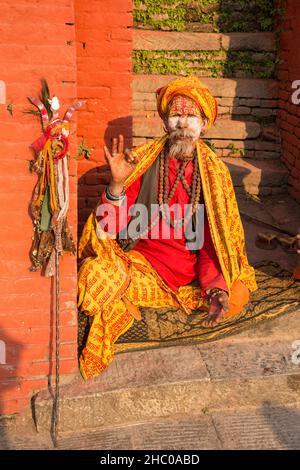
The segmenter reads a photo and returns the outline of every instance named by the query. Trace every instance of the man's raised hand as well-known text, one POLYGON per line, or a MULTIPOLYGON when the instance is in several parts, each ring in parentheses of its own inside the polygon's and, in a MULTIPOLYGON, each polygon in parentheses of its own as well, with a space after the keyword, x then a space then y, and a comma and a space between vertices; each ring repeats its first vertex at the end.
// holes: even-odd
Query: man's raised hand
POLYGON ((119 139, 113 137, 112 150, 111 154, 106 146, 104 146, 104 151, 106 160, 110 167, 111 173, 111 180, 109 186, 110 191, 113 195, 117 195, 122 192, 125 181, 130 175, 134 171, 135 167, 138 162, 129 149, 124 150, 124 140, 123 135, 119 135, 119 139))

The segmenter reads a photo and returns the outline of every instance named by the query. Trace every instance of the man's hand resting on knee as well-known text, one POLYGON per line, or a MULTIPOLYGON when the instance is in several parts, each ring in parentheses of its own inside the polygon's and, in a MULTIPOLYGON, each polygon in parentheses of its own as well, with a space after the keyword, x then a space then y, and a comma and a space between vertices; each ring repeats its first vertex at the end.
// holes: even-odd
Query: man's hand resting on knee
POLYGON ((202 325, 206 327, 213 327, 217 325, 223 318, 225 313, 229 311, 229 298, 228 293, 224 291, 220 291, 219 293, 212 294, 210 300, 210 305, 208 315, 203 322, 202 325))

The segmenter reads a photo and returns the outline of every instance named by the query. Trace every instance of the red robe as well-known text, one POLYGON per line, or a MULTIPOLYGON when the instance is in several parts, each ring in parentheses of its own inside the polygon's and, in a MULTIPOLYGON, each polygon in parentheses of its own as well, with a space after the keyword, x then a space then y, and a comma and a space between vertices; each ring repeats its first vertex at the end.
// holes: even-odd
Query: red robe
MULTIPOLYGON (((170 237, 157 239, 143 238, 139 240, 134 249, 144 255, 168 286, 176 292, 179 287, 190 283, 197 280, 203 289, 216 288, 220 288, 228 291, 214 247, 211 237, 207 218, 205 210, 204 221, 204 243, 201 249, 196 253, 192 253, 186 246, 186 241, 184 235, 179 239, 174 236, 174 228, 170 226, 170 237)), ((117 222, 116 233, 128 224, 130 217, 128 210, 135 202, 141 186, 141 176, 126 191, 126 205, 114 206, 116 213, 117 220, 121 220, 120 224, 117 222)), ((170 204, 179 204, 184 211, 184 204, 189 204, 189 197, 180 180, 170 204)), ((172 188, 177 172, 175 167, 181 163, 176 159, 172 157, 169 161, 169 187, 172 188)), ((187 164, 185 174, 185 178, 190 187, 193 170, 193 163, 192 161, 187 164)), ((109 203, 104 191, 101 197, 103 203, 109 203)), ((160 219, 160 231, 162 228, 162 224, 166 224, 165 220, 160 219)))

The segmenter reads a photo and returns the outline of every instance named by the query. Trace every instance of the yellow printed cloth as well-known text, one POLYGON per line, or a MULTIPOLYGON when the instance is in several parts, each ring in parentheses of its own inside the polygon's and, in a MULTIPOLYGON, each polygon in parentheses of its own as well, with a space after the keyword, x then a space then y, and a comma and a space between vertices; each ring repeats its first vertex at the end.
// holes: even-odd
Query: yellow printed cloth
MULTIPOLYGON (((189 286, 181 287, 176 295, 172 292, 142 255, 132 251, 125 254, 115 240, 108 237, 97 224, 95 210, 89 218, 85 226, 79 245, 80 266, 78 284, 78 306, 81 311, 94 318, 87 342, 80 358, 80 370, 85 379, 99 374, 112 360, 114 353, 114 343, 118 337, 130 328, 138 315, 138 307, 146 306, 159 307, 180 305, 188 315, 193 309, 208 308, 199 289, 189 286)), ((254 269, 250 266, 246 255, 244 233, 229 171, 225 165, 203 141, 199 140, 197 144, 198 159, 205 205, 212 238, 226 284, 230 295, 234 284, 240 280, 251 292, 257 289, 254 269)), ((163 149, 167 136, 163 137, 136 148, 133 152, 139 160, 134 171, 126 181, 125 189, 147 170, 163 149)))
POLYGON ((87 379, 98 375, 107 367, 114 357, 114 342, 133 325, 135 319, 141 319, 139 307, 148 307, 159 308, 171 306, 177 307, 184 306, 187 314, 196 309, 208 309, 207 298, 202 296, 202 289, 189 286, 182 286, 176 294, 167 286, 143 255, 133 250, 126 253, 127 263, 126 279, 122 289, 115 296, 116 288, 120 278, 117 268, 119 264, 118 256, 115 257, 112 244, 108 243, 107 250, 111 250, 111 262, 102 258, 97 258, 96 262, 89 263, 90 269, 85 270, 89 273, 87 284, 85 279, 80 277, 80 285, 81 293, 84 293, 84 300, 81 308, 88 314, 94 313, 87 341, 80 358, 80 370, 83 377, 87 379), (101 284, 101 293, 98 289, 101 284))
MULTIPOLYGON (((219 260, 223 275, 227 285, 229 293, 234 282, 238 280, 243 282, 251 292, 257 290, 254 267, 250 266, 247 258, 245 244, 245 238, 232 181, 229 170, 223 161, 204 143, 201 138, 197 143, 197 150, 203 195, 212 238, 215 250, 219 260)), ((125 182, 125 190, 148 169, 163 149, 167 139, 167 135, 164 136, 151 142, 137 147, 133 152, 139 161, 134 171, 125 182)))

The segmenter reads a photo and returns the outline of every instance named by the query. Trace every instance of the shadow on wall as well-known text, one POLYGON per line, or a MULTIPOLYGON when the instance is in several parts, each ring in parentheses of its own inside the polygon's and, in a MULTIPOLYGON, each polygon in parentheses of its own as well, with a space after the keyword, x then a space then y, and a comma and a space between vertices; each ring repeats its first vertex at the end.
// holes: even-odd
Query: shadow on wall
MULTIPOLYGON (((78 179, 78 196, 79 206, 84 208, 78 212, 78 238, 80 237, 84 225, 88 217, 98 203, 100 196, 104 188, 108 183, 110 178, 110 173, 109 166, 105 163, 100 162, 99 165, 88 171, 78 179)), ((111 152, 112 146, 112 139, 119 136, 121 133, 124 137, 124 148, 132 148, 132 116, 125 116, 109 121, 104 136, 104 143, 111 152)))
POLYGON ((23 350, 25 349, 24 345, 18 343, 6 333, 2 332, 6 329, 2 326, 0 329, 1 333, 0 334, 0 450, 8 450, 12 448, 9 441, 8 430, 13 424, 10 418, 4 416, 7 414, 3 406, 5 401, 8 401, 10 393, 12 393, 15 399, 16 395, 22 394, 20 379, 18 378, 21 374, 19 372, 19 366, 23 350))
MULTIPOLYGON (((9 430, 14 430, 16 425, 10 417, 4 416, 12 413, 3 406, 5 402, 11 402, 19 400, 25 404, 30 400, 25 378, 28 374, 28 370, 33 362, 32 357, 33 353, 31 344, 22 343, 18 343, 5 332, 5 327, 0 327, 0 450, 12 449, 9 438, 9 430)), ((55 376, 55 280, 53 276, 50 281, 50 329, 48 347, 44 347, 49 363, 49 368, 45 379, 38 380, 36 385, 37 389, 43 389, 47 387, 54 405, 55 398, 54 384, 55 376)), ((31 408, 33 423, 35 423, 35 402, 38 397, 38 393, 31 393, 31 408)), ((51 436, 53 433, 54 415, 53 413, 51 423, 51 436)), ((54 413, 54 406, 51 412, 54 413)))

